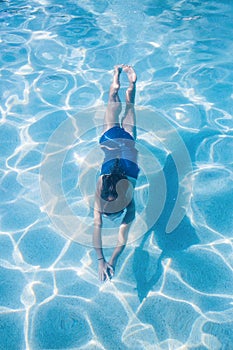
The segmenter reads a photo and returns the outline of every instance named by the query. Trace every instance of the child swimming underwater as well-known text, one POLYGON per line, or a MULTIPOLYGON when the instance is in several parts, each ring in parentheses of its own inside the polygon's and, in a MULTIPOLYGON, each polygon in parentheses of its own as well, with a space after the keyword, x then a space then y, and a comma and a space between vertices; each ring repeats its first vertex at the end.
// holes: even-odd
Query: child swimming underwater
POLYGON ((105 157, 101 169, 101 173, 97 182, 95 198, 94 223, 93 244, 96 251, 99 264, 99 279, 102 281, 113 277, 117 261, 126 244, 130 227, 135 217, 135 204, 133 194, 139 171, 137 163, 137 151, 135 147, 136 133, 136 118, 134 106, 135 98, 137 76, 133 68, 127 65, 114 66, 114 74, 113 81, 110 87, 107 109, 105 114, 103 132, 99 142, 105 157), (102 217, 105 216, 112 220, 123 215, 119 230, 117 244, 108 263, 105 259, 102 247, 102 237, 101 233, 102 223, 102 217), (119 120, 122 108, 118 92, 120 88, 120 75, 122 71, 127 74, 129 82, 129 86, 126 92, 126 106, 123 118, 119 120))

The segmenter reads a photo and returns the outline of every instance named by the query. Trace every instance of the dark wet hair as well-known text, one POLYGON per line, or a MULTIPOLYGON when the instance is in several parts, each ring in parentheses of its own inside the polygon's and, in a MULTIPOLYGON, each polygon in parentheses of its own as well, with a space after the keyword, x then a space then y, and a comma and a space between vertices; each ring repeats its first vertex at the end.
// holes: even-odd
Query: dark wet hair
POLYGON ((116 189, 117 182, 123 179, 127 179, 127 178, 124 171, 121 167, 120 164, 120 160, 117 158, 111 170, 110 174, 104 174, 102 178, 102 185, 101 192, 100 194, 102 199, 108 201, 111 196, 114 200, 118 197, 118 195, 116 189))

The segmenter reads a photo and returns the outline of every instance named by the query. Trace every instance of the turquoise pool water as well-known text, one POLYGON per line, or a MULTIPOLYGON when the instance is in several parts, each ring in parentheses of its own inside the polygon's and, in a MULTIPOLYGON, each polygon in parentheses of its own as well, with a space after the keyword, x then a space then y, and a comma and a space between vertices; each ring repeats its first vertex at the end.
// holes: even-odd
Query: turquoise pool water
MULTIPOLYGON (((101 350, 158 350, 231 350, 233 346, 233 256, 232 252, 233 220, 233 182, 232 171, 233 121, 232 117, 233 79, 233 31, 232 27, 233 5, 232 1, 174 1, 170 0, 124 1, 25 1, 1 1, 0 10, 1 47, 0 155, 0 350, 74 349, 101 350), (136 103, 137 107, 139 163, 141 170, 136 189, 137 215, 127 247, 120 258, 113 281, 102 284, 98 281, 96 256, 91 244, 92 222, 91 202, 102 155, 98 148, 98 140, 114 64, 125 63, 135 66, 138 76, 136 103)), ((113 228, 107 228, 105 247, 107 257, 111 252, 115 235, 113 228)), ((128 82, 122 75, 122 99, 128 82)))

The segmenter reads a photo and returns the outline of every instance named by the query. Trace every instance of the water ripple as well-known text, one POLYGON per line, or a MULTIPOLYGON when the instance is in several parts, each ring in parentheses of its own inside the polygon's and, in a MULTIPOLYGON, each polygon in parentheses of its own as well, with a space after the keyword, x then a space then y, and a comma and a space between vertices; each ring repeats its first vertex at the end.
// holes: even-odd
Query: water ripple
MULTIPOLYGON (((82 2, 38 0, 29 2, 18 0, 14 2, 2 1, 0 11, 1 73, 0 90, 0 246, 0 349, 25 350, 54 349, 120 350, 201 349, 232 349, 233 228, 232 135, 232 98, 233 94, 232 75, 232 4, 228 1, 199 2, 191 1, 151 1, 137 2, 106 0, 99 3, 91 0, 82 2), (92 249, 73 242, 60 235, 59 230, 51 224, 40 192, 39 171, 45 161, 45 144, 65 120, 71 120, 75 136, 88 125, 96 134, 84 135, 68 148, 61 175, 64 193, 73 213, 87 217, 91 212, 77 187, 77 172, 83 156, 89 155, 88 164, 92 170, 99 165, 95 159, 98 129, 103 113, 77 123, 75 116, 89 107, 104 105, 107 100, 113 66, 118 63, 134 64, 138 74, 137 97, 138 109, 148 107, 163 117, 183 138, 191 158, 193 169, 179 182, 186 197, 184 207, 186 215, 178 227, 169 236, 164 232, 176 198, 178 182, 170 148, 176 145, 172 135, 159 125, 148 133, 140 133, 139 142, 156 156, 156 166, 149 164, 151 173, 164 173, 168 194, 164 209, 155 226, 145 235, 128 246, 119 260, 115 278, 101 286, 98 281, 96 257, 92 249)), ((149 185, 143 173, 136 194, 139 213, 143 212, 148 200, 149 185)), ((121 100, 128 81, 122 77, 121 100)), ((55 140, 54 151, 60 142, 55 140)), ((110 256, 111 250, 107 249, 106 254, 110 256)))

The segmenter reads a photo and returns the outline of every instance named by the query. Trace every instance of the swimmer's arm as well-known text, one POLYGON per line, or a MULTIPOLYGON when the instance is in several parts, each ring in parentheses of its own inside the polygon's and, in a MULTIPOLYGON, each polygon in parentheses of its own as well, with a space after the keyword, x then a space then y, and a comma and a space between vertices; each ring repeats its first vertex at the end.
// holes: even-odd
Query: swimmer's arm
POLYGON ((96 251, 97 257, 97 259, 105 258, 104 257, 102 249, 102 236, 101 232, 102 226, 102 212, 100 202, 100 190, 102 182, 101 178, 100 178, 97 184, 95 196, 94 211, 94 224, 93 241, 93 245, 96 251))
POLYGON ((101 213, 97 210, 94 210, 94 224, 93 241, 93 245, 95 249, 97 255, 97 259, 105 258, 104 257, 102 247, 102 236, 101 232, 102 228, 102 217, 101 213))
POLYGON ((99 278, 102 282, 106 280, 109 280, 113 275, 114 271, 112 266, 110 266, 108 262, 106 262, 103 252, 102 245, 102 236, 101 232, 102 226, 102 215, 100 211, 99 210, 95 210, 94 219, 94 226, 93 241, 93 245, 95 249, 97 256, 99 267, 98 265, 98 270, 99 278))
POLYGON ((119 229, 117 246, 116 247, 109 261, 109 263, 114 269, 117 262, 117 260, 120 255, 123 251, 127 242, 129 230, 133 220, 134 220, 135 216, 135 204, 134 199, 133 199, 126 209, 126 213, 123 219, 119 229))

